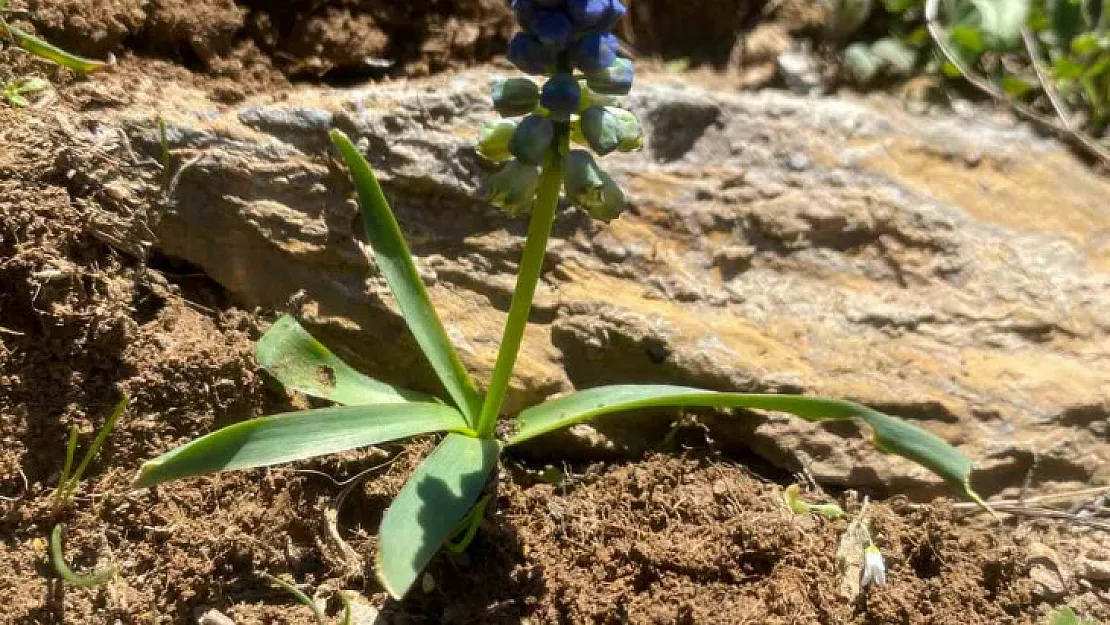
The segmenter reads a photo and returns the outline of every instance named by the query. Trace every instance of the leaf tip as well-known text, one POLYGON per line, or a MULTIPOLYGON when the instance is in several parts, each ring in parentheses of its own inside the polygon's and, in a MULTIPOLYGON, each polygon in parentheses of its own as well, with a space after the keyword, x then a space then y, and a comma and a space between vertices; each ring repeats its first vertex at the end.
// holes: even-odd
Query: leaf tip
POLYGON ((155 460, 151 460, 142 464, 132 480, 132 488, 137 490, 149 488, 158 483, 155 474, 162 464, 155 460))

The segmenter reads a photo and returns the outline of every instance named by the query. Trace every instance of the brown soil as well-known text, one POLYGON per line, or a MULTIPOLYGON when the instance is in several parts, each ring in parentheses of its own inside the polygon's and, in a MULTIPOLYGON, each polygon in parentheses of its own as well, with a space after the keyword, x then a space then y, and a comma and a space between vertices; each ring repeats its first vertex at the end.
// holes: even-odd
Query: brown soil
MULTIPOLYGON (((428 572, 435 588, 391 604, 372 576, 375 528, 387 503, 430 441, 344 454, 276 469, 212 476, 146 492, 131 492, 128 480, 142 461, 213 427, 300 404, 260 373, 251 347, 272 314, 244 311, 202 272, 139 252, 94 225, 107 204, 94 172, 71 170, 67 156, 66 112, 127 105, 127 82, 143 75, 203 83, 232 99, 245 88, 281 90, 289 76, 320 75, 374 56, 405 59, 405 71, 424 72, 487 57, 503 43, 504 9, 498 0, 284 3, 159 0, 150 3, 32 0, 33 23, 56 40, 92 54, 123 53, 120 67, 98 79, 119 99, 92 98, 72 76, 10 50, 0 52, 0 83, 27 73, 50 77, 59 93, 38 110, 19 111, 0 104, 0 356, 0 592, 0 623, 186 623, 212 607, 242 623, 311 623, 308 611, 260 579, 258 572, 287 575, 311 588, 356 590, 396 622, 521 623, 1035 623, 1054 604, 1065 600, 1095 618, 1109 619, 1108 588, 1067 580, 1067 597, 1046 597, 1031 573, 1052 552, 1057 563, 1099 547, 1094 536, 1066 528, 962 520, 946 505, 873 504, 871 517, 889 568, 890 585, 853 600, 841 598, 835 547, 848 522, 788 514, 779 500, 779 485, 702 446, 627 464, 572 469, 558 486, 535 478, 543 468, 511 461, 483 533, 462 558, 441 557, 428 572), (50 497, 61 470, 69 427, 77 424, 85 447, 122 391, 132 396, 131 406, 86 477, 74 502, 54 509, 50 497), (67 524, 67 557, 79 572, 114 563, 121 574, 99 589, 66 588, 46 560, 46 539, 57 522, 67 524), (354 552, 332 539, 325 513, 343 489, 335 484, 373 466, 379 467, 340 507, 336 532, 354 552)), ((159 211, 153 203, 144 212, 112 214, 121 232, 141 232, 159 211)))

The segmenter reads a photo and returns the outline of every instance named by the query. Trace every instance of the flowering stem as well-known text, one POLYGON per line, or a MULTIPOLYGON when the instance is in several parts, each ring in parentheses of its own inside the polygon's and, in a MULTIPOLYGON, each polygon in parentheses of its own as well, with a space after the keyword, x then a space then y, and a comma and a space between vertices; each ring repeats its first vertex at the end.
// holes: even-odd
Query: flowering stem
MULTIPOLYGON (((480 437, 492 437, 519 351, 542 267, 549 238, 558 204, 563 175, 561 150, 550 150, 545 161, 537 192, 517 281, 492 378, 479 417, 477 430, 480 437)), ((565 143, 567 132, 557 133, 562 138, 556 140, 556 144, 565 143)))

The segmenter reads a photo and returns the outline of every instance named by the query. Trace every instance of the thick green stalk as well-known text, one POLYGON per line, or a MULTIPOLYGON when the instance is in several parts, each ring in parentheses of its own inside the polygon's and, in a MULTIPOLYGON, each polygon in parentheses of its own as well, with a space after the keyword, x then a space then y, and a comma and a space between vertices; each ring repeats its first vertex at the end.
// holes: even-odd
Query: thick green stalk
MULTIPOLYGON (((496 363, 478 422, 478 433, 480 437, 492 437, 520 348, 543 263, 547 245, 558 204, 563 175, 561 150, 551 150, 548 155, 540 179, 516 286, 496 363)), ((556 145, 566 142, 564 138, 556 141, 556 145)))

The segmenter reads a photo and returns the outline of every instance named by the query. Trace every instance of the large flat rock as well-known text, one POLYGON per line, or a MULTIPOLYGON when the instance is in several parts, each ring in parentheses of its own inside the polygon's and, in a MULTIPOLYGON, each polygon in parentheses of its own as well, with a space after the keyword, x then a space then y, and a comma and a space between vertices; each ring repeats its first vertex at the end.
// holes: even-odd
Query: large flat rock
MULTIPOLYGON (((644 152, 606 159, 608 169, 629 189, 634 208, 610 225, 593 223, 573 209, 560 214, 509 405, 514 410, 553 394, 617 382, 666 382, 732 390, 812 393, 854 399, 909 418, 952 441, 980 462, 977 484, 989 493, 1020 484, 1031 469, 1033 483, 1110 481, 1110 185, 1058 145, 999 115, 910 114, 889 100, 805 99, 775 92, 737 93, 680 83, 665 76, 642 80, 633 99, 650 135, 644 152)), ((491 116, 486 96, 491 73, 478 71, 447 78, 336 90, 309 89, 229 109, 184 96, 163 100, 170 141, 180 158, 201 157, 181 175, 173 205, 154 230, 160 252, 196 264, 246 305, 298 312, 337 350, 373 375, 423 389, 437 388, 363 246, 350 184, 329 148, 326 131, 337 126, 360 141, 381 177, 450 333, 480 381, 489 377, 511 293, 526 222, 504 218, 479 198, 487 171, 471 148, 481 121, 491 116)), ((855 427, 811 425, 776 415, 701 415, 718 442, 749 448, 785 468, 807 467, 819 479, 829 483, 937 492, 936 480, 911 464, 872 452, 855 427)), ((669 419, 641 415, 599 426, 607 435, 564 436, 552 451, 585 454, 638 451, 667 435, 669 419)), ((139 151, 158 152, 152 118, 138 114, 120 121, 139 151)))

